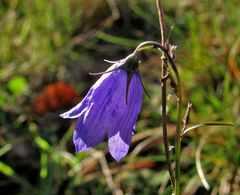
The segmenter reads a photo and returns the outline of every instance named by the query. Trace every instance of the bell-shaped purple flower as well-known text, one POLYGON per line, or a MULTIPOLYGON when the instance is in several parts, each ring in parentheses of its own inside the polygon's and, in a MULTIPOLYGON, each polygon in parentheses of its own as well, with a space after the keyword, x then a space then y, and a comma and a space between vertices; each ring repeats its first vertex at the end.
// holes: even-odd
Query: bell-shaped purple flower
POLYGON ((138 62, 127 57, 124 59, 117 62, 110 67, 91 88, 84 99, 76 106, 67 112, 59 115, 64 118, 78 118, 75 131, 74 132, 73 139, 77 153, 88 150, 94 147, 106 138, 108 138, 108 145, 110 153, 117 161, 124 157, 128 152, 135 125, 141 108, 143 91, 141 79, 137 70, 138 62))

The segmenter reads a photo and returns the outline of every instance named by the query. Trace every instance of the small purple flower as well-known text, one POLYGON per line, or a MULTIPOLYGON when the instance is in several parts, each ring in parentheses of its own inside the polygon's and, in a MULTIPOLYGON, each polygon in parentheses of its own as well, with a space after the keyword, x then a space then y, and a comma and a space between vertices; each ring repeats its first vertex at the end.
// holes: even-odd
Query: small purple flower
POLYGON ((108 138, 108 145, 110 154, 118 161, 125 156, 128 152, 132 136, 134 132, 135 125, 141 108, 143 91, 143 87, 140 75, 138 69, 138 59, 132 54, 125 59, 115 62, 110 63, 114 63, 107 71, 99 74, 103 74, 91 88, 84 99, 80 103, 70 110, 60 115, 62 118, 78 118, 75 131, 74 132, 73 139, 77 153, 88 150, 94 147, 106 138, 108 138))

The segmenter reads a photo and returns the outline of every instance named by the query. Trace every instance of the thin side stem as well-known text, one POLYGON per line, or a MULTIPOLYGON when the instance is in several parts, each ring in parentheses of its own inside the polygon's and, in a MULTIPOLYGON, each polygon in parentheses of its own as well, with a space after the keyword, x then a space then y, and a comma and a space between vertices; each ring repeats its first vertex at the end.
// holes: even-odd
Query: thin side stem
MULTIPOLYGON (((174 178, 174 174, 173 170, 170 156, 168 139, 167 130, 167 118, 166 111, 167 97, 166 84, 166 80, 162 80, 161 86, 162 96, 162 123, 163 139, 165 151, 166 159, 171 182, 174 189, 175 183, 174 178)), ((168 46, 166 32, 166 26, 165 22, 164 13, 161 2, 160 0, 156 0, 157 7, 158 11, 160 28, 161 34, 161 43, 163 47, 167 50, 168 50, 168 46)), ((162 55, 162 73, 161 77, 164 78, 167 72, 167 59, 164 54, 163 52, 162 55)))
POLYGON ((182 108, 182 95, 180 90, 177 104, 177 123, 176 130, 175 147, 175 195, 180 195, 180 177, 181 173, 180 170, 180 166, 181 148, 181 138, 182 130, 181 132, 182 108))

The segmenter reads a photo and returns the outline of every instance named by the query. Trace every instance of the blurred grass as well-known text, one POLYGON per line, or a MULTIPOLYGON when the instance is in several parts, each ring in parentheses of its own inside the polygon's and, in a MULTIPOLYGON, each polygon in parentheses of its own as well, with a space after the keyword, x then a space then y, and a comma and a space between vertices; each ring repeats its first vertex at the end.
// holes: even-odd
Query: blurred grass
MULTIPOLYGON (((114 5, 114 1, 94 0, 88 1, 44 0, 28 1, 16 0, 2 0, 0 4, 0 143, 0 189, 5 194, 110 194, 120 190, 127 194, 167 194, 171 192, 161 143, 160 116, 159 58, 146 52, 141 68, 147 88, 151 95, 151 99, 145 98, 137 129, 129 155, 119 163, 114 162, 106 151, 106 142, 93 150, 75 155, 71 139, 74 124, 59 119, 57 115, 68 108, 60 108, 40 116, 30 112, 32 100, 45 85, 60 80, 69 82, 76 86, 82 97, 96 78, 88 77, 87 73, 95 69, 102 70, 106 68, 102 60, 109 59, 117 60, 130 53, 141 40, 160 40, 156 8, 153 0, 128 1, 124 0, 114 5), (112 184, 105 172, 108 168, 112 176, 112 184), (107 166, 102 163, 104 158, 108 162, 107 166)), ((238 0, 227 1, 209 0, 197 1, 185 0, 164 2, 170 42, 177 45, 176 59, 179 66, 184 88, 184 99, 186 106, 188 101, 193 102, 193 111, 191 115, 191 124, 207 121, 228 121, 236 124, 235 128, 216 127, 200 129, 187 135, 183 141, 182 169, 184 174, 182 178, 183 194, 212 194, 220 193, 235 194, 239 192, 240 137, 239 133, 240 117, 240 78, 238 77, 240 68, 240 38, 240 4, 238 0), (203 171, 210 185, 209 193, 203 188, 195 167, 195 153, 202 139, 205 143, 202 148, 201 161, 203 171)), ((169 124, 170 144, 174 143, 175 102, 174 98, 169 96, 169 124)))

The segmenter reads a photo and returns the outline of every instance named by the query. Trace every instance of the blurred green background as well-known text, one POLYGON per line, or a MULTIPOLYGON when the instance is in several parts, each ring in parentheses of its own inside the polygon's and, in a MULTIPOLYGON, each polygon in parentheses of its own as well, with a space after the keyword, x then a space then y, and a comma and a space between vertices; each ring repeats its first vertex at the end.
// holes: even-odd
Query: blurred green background
MULTIPOLYGON (((109 65, 102 59, 116 60, 121 59, 133 51, 140 42, 148 40, 160 40, 160 36, 157 12, 154 0, 47 0, 0 0, 0 148, 0 194, 6 194, 121 194, 172 194, 163 151, 161 128, 161 99, 159 79, 160 75, 160 57, 152 53, 144 53, 140 68, 147 91, 151 94, 151 99, 144 97, 143 106, 129 153, 120 163, 115 162, 108 153, 106 141, 93 150, 75 155, 72 138, 75 121, 62 120, 58 115, 74 105, 83 98, 92 84, 96 81, 97 77, 88 76, 88 72, 104 71, 109 65)), ((208 121, 226 121, 236 124, 236 128, 220 127, 206 127, 190 133, 183 139, 182 172, 181 182, 183 194, 238 194, 240 190, 240 75, 240 0, 225 1, 221 0, 170 0, 163 1, 170 43, 177 46, 176 60, 183 83, 184 103, 193 102, 190 124, 208 121), (204 188, 195 166, 196 154, 201 154, 200 159, 202 170, 210 187, 209 192, 204 188)), ((174 126, 176 119, 176 102, 169 90, 168 102, 169 144, 174 145, 174 126)))

